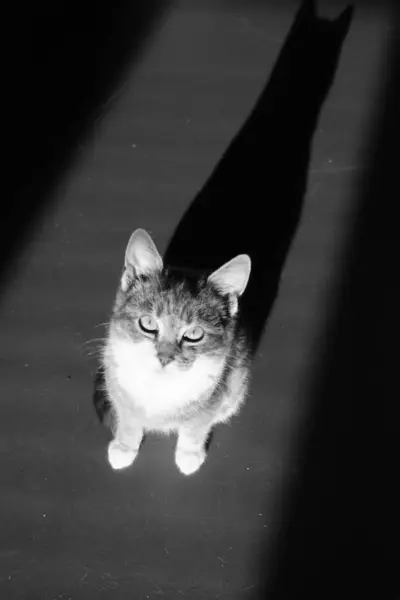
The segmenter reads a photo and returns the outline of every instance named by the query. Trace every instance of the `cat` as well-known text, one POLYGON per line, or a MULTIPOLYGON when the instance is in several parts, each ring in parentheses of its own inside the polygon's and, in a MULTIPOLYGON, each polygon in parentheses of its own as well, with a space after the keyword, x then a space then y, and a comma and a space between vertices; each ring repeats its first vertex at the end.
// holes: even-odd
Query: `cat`
POLYGON ((244 401, 249 388, 250 352, 244 333, 238 324, 239 302, 250 278, 251 262, 249 255, 240 254, 210 274, 188 272, 165 266, 153 240, 145 230, 139 228, 131 234, 125 255, 125 263, 102 354, 102 370, 109 413, 107 419, 114 436, 108 447, 108 461, 113 469, 121 469, 130 466, 138 454, 145 432, 178 433, 175 460, 178 469, 186 476, 196 472, 205 461, 207 441, 215 425, 226 422, 238 412, 244 401))

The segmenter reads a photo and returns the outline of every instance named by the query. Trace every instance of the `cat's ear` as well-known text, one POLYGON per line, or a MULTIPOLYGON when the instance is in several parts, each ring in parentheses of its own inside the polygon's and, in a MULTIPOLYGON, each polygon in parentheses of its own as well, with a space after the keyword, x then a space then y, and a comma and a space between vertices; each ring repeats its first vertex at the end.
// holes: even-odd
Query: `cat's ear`
POLYGON ((127 246, 125 254, 125 267, 121 282, 121 287, 123 291, 127 290, 130 282, 133 277, 143 274, 149 274, 161 271, 163 267, 163 261, 150 235, 144 229, 137 229, 132 233, 127 246))
POLYGON ((305 19, 316 18, 316 11, 315 0, 303 0, 298 10, 297 17, 297 19, 305 19))
POLYGON ((250 276, 251 268, 251 261, 248 255, 243 254, 238 256, 226 263, 208 277, 208 282, 215 286, 219 292, 225 295, 230 295, 232 300, 231 312, 232 316, 237 312, 237 297, 241 296, 245 290, 250 276))
POLYGON ((340 36, 344 39, 347 35, 351 25, 353 17, 354 10, 354 6, 348 6, 333 22, 340 36))

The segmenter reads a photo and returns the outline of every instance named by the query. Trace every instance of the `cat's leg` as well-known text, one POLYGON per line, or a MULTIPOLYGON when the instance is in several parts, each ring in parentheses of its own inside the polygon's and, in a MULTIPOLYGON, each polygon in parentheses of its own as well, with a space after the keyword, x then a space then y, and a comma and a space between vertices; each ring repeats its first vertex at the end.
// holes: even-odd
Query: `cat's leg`
POLYGON ((242 387, 235 389, 235 393, 226 393, 222 395, 218 404, 214 407, 212 412, 182 426, 178 430, 178 439, 175 456, 175 461, 179 469, 183 474, 188 475, 197 471, 204 462, 206 458, 206 444, 210 434, 215 425, 228 422, 234 415, 238 413, 245 397, 247 387, 243 381, 242 387))
POLYGON ((144 431, 139 419, 122 405, 118 403, 113 403, 114 413, 113 431, 114 439, 109 443, 108 450, 108 460, 113 469, 122 469, 131 465, 136 458, 142 441, 144 431))
POLYGON ((131 465, 137 457, 143 436, 143 429, 138 426, 136 427, 117 427, 115 438, 108 444, 108 460, 112 468, 116 470, 125 468, 131 465))
POLYGON ((218 404, 215 405, 212 414, 205 415, 201 418, 181 426, 178 431, 178 439, 175 457, 175 461, 180 471, 186 475, 192 474, 197 471, 206 459, 206 443, 213 427, 218 424, 228 422, 232 417, 238 413, 245 399, 248 385, 248 370, 243 368, 238 370, 231 375, 228 382, 228 391, 222 395, 218 404))
POLYGON ((197 471, 206 459, 206 443, 212 427, 212 423, 209 419, 207 422, 185 424, 181 426, 178 431, 178 438, 175 455, 175 461, 178 468, 184 475, 189 475, 197 471))
POLYGON ((139 415, 135 414, 134 408, 130 399, 117 383, 113 373, 106 370, 106 377, 105 379, 107 396, 107 400, 111 408, 109 415, 111 428, 114 438, 108 445, 108 461, 112 468, 116 470, 122 469, 131 465, 137 456, 143 436, 143 427, 139 415))

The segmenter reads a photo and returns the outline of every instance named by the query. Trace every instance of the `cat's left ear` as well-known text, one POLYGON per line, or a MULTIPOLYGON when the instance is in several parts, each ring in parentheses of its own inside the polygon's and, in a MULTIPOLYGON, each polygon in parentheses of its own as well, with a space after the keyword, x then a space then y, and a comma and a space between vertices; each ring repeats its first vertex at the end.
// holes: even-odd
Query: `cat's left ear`
POLYGON ((231 315, 233 316, 237 313, 238 305, 237 298, 242 295, 246 288, 250 276, 251 268, 251 261, 248 255, 242 254, 232 259, 210 275, 208 278, 208 282, 215 286, 220 293, 230 296, 230 301, 231 315))
POLYGON ((137 229, 132 233, 127 246, 125 254, 125 267, 121 282, 121 287, 123 291, 127 290, 130 282, 133 277, 143 274, 150 274, 156 272, 161 271, 163 267, 163 261, 150 235, 143 229, 137 229))

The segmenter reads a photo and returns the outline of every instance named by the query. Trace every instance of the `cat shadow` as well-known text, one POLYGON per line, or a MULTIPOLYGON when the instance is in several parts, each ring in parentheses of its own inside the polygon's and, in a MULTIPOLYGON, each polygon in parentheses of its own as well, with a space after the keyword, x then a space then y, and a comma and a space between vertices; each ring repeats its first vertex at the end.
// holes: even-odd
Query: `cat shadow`
POLYGON ((282 270, 300 218, 306 187, 311 144, 321 107, 333 81, 341 48, 351 21, 352 9, 348 8, 333 22, 316 17, 314 2, 306 0, 302 3, 277 60, 271 75, 252 112, 225 152, 206 183, 181 219, 164 254, 164 263, 181 268, 214 270, 238 254, 247 253, 251 257, 252 271, 248 286, 241 300, 241 322, 247 332, 253 354, 257 350, 265 325, 278 292, 282 270))

